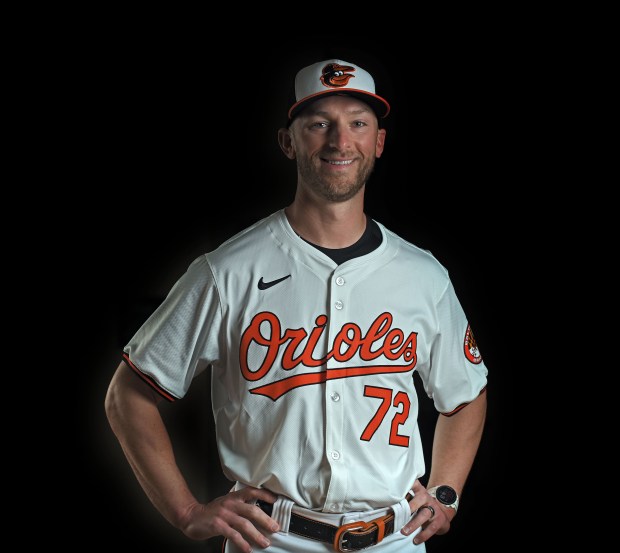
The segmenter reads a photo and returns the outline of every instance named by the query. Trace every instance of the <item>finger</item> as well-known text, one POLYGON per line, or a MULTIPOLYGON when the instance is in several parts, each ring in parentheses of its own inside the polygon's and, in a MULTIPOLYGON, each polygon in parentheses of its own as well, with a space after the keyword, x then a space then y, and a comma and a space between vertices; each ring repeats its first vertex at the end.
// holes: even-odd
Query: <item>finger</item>
POLYGON ((435 511, 433 507, 429 504, 425 505, 424 505, 418 510, 425 510, 429 511, 430 515, 427 521, 429 521, 433 519, 435 515, 435 511))
POLYGON ((405 535, 410 535, 417 529, 430 521, 435 515, 434 508, 429 505, 422 505, 418 510, 413 513, 411 518, 407 524, 401 529, 401 533, 405 535))
POLYGON ((272 505, 277 499, 278 496, 266 490, 254 488, 246 488, 237 492, 238 496, 244 502, 237 504, 234 511, 241 516, 250 520, 255 524, 263 528, 269 532, 277 532, 280 528, 276 520, 272 518, 260 507, 255 504, 259 499, 272 505))
POLYGON ((240 490, 232 492, 229 492, 229 495, 233 495, 245 502, 251 503, 257 501, 255 500, 261 499, 270 503, 274 503, 278 499, 277 495, 265 489, 251 487, 247 487, 240 490))
POLYGON ((267 548, 270 544, 269 538, 261 533, 254 523, 247 518, 239 517, 230 524, 231 529, 237 533, 231 532, 231 540, 237 543, 235 539, 247 544, 248 542, 258 546, 261 548, 267 548))
POLYGON ((275 532, 280 529, 278 522, 266 513, 260 506, 253 504, 245 504, 245 505, 242 511, 244 517, 251 521, 256 525, 261 527, 270 532, 275 532))
POLYGON ((423 526, 421 531, 413 538, 413 542, 417 545, 426 541, 434 535, 437 534, 441 527, 441 526, 438 522, 433 520, 429 522, 424 526, 423 526))
MULTIPOLYGON (((243 553, 252 553, 254 550, 251 544, 246 541, 242 535, 242 534, 238 532, 231 528, 226 532, 221 534, 226 540, 230 542, 235 546, 233 550, 237 550, 243 553)), ((265 548, 269 546, 269 542, 264 538, 265 541, 262 543, 254 541, 254 542, 258 547, 265 548)))
POLYGON ((409 502, 409 506, 412 514, 416 512, 419 508, 432 502, 434 499, 421 485, 416 489, 412 488, 409 493, 413 496, 409 502))
POLYGON ((245 500, 238 491, 231 494, 229 494, 223 498, 220 504, 224 509, 220 516, 231 526, 243 532, 246 527, 245 520, 253 527, 258 527, 267 532, 275 532, 279 530, 279 526, 276 520, 272 518, 261 508, 255 504, 255 500, 250 499, 245 500))
POLYGON ((262 548, 268 547, 270 542, 268 535, 279 529, 278 523, 257 506, 254 504, 254 500, 248 498, 249 493, 241 491, 232 492, 220 498, 217 502, 217 514, 211 517, 209 522, 217 534, 224 536, 243 552, 251 551, 250 543, 262 548))

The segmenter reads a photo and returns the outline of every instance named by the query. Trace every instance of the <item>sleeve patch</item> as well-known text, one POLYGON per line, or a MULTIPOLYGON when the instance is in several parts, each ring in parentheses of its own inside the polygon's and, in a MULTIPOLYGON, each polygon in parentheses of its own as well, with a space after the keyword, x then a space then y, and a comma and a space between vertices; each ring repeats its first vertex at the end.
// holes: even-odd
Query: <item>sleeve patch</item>
POLYGON ((464 344, 464 353, 467 360, 474 364, 478 364, 482 362, 482 358, 478 348, 474 337, 473 332, 469 324, 468 323, 465 335, 464 344))

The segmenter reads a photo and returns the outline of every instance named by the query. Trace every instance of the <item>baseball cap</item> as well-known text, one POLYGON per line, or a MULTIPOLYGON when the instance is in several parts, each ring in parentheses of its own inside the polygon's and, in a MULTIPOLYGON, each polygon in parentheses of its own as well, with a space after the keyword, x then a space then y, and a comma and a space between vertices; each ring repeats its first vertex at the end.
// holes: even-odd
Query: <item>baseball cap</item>
POLYGON ((295 81, 295 95, 296 101, 289 110, 288 115, 290 121, 304 108, 310 103, 325 96, 337 94, 353 96, 367 103, 375 112, 378 118, 385 118, 390 110, 390 105, 386 100, 375 93, 375 83, 371 75, 365 70, 353 63, 337 59, 330 59, 310 65, 302 69, 297 73, 295 81))

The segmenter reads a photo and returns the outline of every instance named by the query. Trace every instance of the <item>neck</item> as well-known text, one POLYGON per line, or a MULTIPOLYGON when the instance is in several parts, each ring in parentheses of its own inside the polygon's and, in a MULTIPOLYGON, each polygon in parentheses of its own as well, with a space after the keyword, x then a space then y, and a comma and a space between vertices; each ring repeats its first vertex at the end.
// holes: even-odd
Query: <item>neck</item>
POLYGON ((285 208, 285 213, 290 224, 297 233, 306 240, 314 244, 327 248, 334 249, 347 247, 358 241, 364 233, 366 226, 366 216, 363 210, 363 191, 348 201, 339 203, 316 201, 302 195, 298 192, 292 204, 285 208))

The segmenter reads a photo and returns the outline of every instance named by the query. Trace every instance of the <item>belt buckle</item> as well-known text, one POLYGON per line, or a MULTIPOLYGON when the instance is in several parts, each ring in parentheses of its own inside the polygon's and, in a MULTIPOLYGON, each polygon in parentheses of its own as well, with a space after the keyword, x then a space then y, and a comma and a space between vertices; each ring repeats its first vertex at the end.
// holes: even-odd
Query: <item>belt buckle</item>
POLYGON ((361 549, 347 548, 343 543, 347 541, 346 536, 349 532, 357 530, 366 530, 376 525, 373 523, 368 523, 364 521, 356 521, 339 527, 334 538, 334 548, 336 552, 343 553, 362 550, 361 549))

